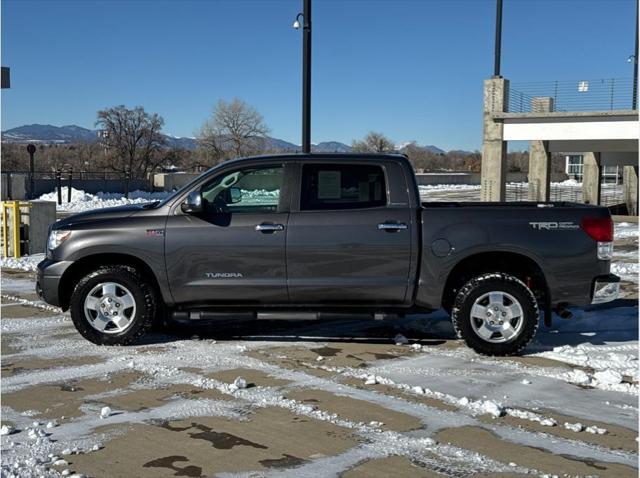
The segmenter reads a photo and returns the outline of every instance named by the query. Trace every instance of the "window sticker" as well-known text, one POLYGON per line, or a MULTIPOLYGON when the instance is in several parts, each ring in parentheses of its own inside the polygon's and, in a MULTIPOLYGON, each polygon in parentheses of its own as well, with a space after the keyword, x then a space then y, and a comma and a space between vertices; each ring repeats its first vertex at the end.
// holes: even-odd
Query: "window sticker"
POLYGON ((341 199, 341 171, 318 171, 318 199, 341 199))

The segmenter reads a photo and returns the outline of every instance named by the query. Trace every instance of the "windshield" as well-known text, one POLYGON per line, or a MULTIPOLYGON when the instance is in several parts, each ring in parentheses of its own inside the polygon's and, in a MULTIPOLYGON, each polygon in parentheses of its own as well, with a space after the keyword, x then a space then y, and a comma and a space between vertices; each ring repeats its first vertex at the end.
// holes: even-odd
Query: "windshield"
POLYGON ((176 197, 181 194, 185 191, 189 189, 205 175, 218 167, 219 166, 215 166, 199 175, 190 181, 180 188, 174 191, 168 196, 158 203, 156 207, 161 207, 165 205, 171 201, 176 197))

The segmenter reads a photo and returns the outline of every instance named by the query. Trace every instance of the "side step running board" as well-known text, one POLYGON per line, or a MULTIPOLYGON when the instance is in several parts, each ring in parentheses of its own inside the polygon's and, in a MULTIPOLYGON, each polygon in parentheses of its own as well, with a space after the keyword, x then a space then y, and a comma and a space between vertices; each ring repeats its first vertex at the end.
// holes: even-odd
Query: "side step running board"
POLYGON ((171 319, 178 322, 197 321, 214 321, 218 320, 222 321, 237 320, 278 320, 305 321, 335 319, 371 319, 380 320, 392 318, 397 318, 396 314, 376 313, 348 313, 293 311, 253 312, 213 311, 203 310, 201 311, 195 310, 193 311, 173 311, 171 314, 171 319))

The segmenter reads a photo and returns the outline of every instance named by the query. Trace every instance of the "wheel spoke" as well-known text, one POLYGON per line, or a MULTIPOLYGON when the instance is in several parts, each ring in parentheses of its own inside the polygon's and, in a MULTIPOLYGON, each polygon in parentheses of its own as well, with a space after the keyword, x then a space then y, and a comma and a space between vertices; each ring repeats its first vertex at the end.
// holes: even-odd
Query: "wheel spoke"
POLYGON ((504 303, 504 295, 500 292, 491 292, 489 295, 489 301, 491 305, 503 305, 504 303))
POLYGON ((90 295, 86 297, 85 303, 85 307, 89 309, 94 311, 98 311, 99 309, 99 299, 93 296, 90 295))
POLYGON ((94 319, 92 323, 93 327, 100 331, 104 331, 110 321, 110 318, 108 317, 103 316, 102 314, 98 314, 98 316, 94 319))
POLYGON ((517 304, 514 303, 509 306, 506 307, 506 311, 509 319, 520 317, 522 316, 522 312, 521 307, 517 304))
POLYGON ((513 338, 516 334, 516 332, 509 322, 505 322, 505 326, 501 331, 502 336, 505 340, 509 340, 513 338))
POLYGON ((485 320, 483 320, 481 326, 476 329, 478 334, 483 338, 486 340, 490 339, 493 335, 493 331, 488 328, 485 320))
POLYGON ((132 307, 135 305, 135 301, 133 297, 129 294, 127 294, 123 296, 118 298, 118 299, 122 305, 123 309, 127 309, 132 307))
POLYGON ((477 304, 474 304, 471 310, 471 317, 475 318, 479 318, 483 320, 484 321, 486 317, 487 309, 486 307, 476 303, 477 304))
POLYGON ((102 286, 102 290, 103 296, 106 295, 111 295, 115 296, 116 294, 116 284, 112 283, 107 283, 102 286))
POLYGON ((129 319, 123 316, 119 315, 120 316, 115 316, 111 318, 111 321, 120 329, 122 329, 126 327, 129 323, 129 319))

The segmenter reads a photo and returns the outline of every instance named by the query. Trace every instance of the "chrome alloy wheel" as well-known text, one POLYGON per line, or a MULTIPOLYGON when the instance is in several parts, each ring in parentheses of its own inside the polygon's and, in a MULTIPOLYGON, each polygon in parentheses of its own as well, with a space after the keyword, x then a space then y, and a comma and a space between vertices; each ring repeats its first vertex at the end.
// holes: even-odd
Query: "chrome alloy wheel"
POLYGON ((114 334, 123 332, 131 325, 136 312, 136 306, 133 294, 125 287, 120 284, 113 282, 98 283, 87 295, 84 302, 84 309, 85 315, 88 321, 93 328, 105 334, 114 334))
POLYGON ((474 331, 479 337, 488 342, 495 343, 500 343, 509 342, 515 339, 521 331, 524 323, 523 310, 519 302, 511 295, 505 292, 499 291, 491 291, 480 296, 474 303, 471 309, 470 316, 471 324, 474 331))

